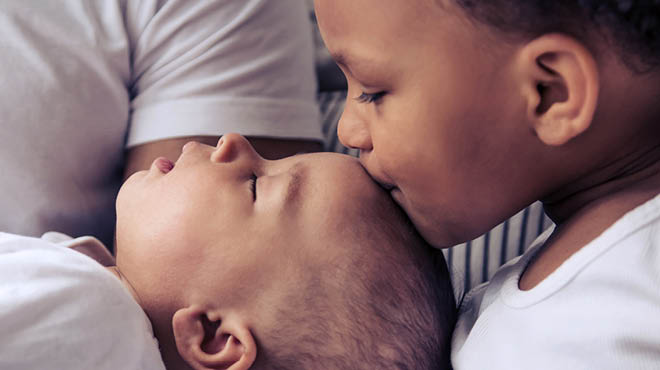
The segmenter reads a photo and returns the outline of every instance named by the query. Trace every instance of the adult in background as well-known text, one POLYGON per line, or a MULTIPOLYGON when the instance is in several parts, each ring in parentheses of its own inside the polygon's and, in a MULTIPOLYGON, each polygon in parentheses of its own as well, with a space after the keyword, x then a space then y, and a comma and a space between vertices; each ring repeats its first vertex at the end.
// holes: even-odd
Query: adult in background
POLYGON ((184 143, 193 139, 215 144, 222 133, 235 132, 248 136, 261 154, 270 158, 320 149, 321 130, 314 98, 316 92, 311 34, 305 4, 298 0, 244 0, 236 1, 144 0, 77 0, 65 1, 0 1, 0 34, 0 149, 0 231, 37 236, 49 230, 57 230, 74 236, 93 235, 112 246, 115 215, 111 212, 121 180, 137 170, 145 168, 159 155, 175 159, 184 143))

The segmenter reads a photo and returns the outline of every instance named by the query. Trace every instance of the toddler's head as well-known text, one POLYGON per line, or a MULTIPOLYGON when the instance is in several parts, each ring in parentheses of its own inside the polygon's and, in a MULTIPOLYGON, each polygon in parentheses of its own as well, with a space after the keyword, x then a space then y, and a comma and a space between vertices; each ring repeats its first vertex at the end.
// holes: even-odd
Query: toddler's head
MULTIPOLYGON (((479 235, 537 199, 543 199, 547 207, 556 205, 621 175, 641 166, 658 158, 660 75, 660 5, 658 1, 540 0, 505 0, 485 1, 463 0, 315 0, 316 17, 326 44, 348 79, 348 99, 339 127, 339 137, 344 144, 361 150, 360 158, 368 172, 392 194, 424 236, 433 246, 448 247, 479 235)), ((567 216, 567 211, 546 207, 559 222, 567 216)), ((589 196, 599 197, 605 191, 594 191, 589 196)))
POLYGON ((133 175, 123 186, 117 199, 117 267, 135 291, 138 300, 151 319, 167 368, 201 368, 338 369, 437 368, 448 364, 448 347, 454 316, 455 302, 444 261, 434 264, 431 251, 387 194, 373 182, 355 158, 331 153, 296 156, 277 161, 267 161, 258 156, 244 138, 229 133, 214 147, 193 143, 187 144, 175 164, 163 158, 156 160, 150 169, 133 175))

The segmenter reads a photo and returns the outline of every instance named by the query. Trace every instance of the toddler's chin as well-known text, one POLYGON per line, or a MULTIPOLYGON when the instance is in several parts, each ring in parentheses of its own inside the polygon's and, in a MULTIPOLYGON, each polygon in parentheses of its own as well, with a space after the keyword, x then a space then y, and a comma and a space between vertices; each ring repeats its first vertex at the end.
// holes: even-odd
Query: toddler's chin
MULTIPOLYGON (((477 237, 479 233, 473 233, 472 230, 466 228, 460 225, 455 224, 449 220, 430 222, 428 222, 429 217, 417 219, 413 216, 411 216, 411 220, 422 237, 429 244, 435 248, 444 249, 452 247, 477 237)), ((442 220, 441 216, 436 218, 431 218, 431 220, 442 220)))

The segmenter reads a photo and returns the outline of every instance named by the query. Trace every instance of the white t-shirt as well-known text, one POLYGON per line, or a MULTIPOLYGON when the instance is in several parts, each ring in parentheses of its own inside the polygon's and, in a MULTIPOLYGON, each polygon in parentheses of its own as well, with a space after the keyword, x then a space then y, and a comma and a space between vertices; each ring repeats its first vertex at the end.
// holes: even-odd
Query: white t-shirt
POLYGON ((19 234, 37 236, 49 230, 59 230, 71 235, 94 235, 107 244, 111 242, 114 223, 114 200, 121 182, 124 148, 160 139, 196 135, 219 135, 232 132, 255 136, 322 140, 316 97, 312 33, 305 2, 298 0, 191 1, 187 0, 39 0, 35 1, 0 1, 0 153, 0 175, 2 179, 0 230, 19 234))
POLYGON ((628 213, 598 237, 570 257, 559 268, 530 291, 520 291, 518 281, 527 264, 550 234, 550 230, 543 234, 522 257, 504 266, 496 273, 491 282, 473 289, 464 299, 452 343, 452 361, 455 370, 540 369, 660 369, 660 195, 628 213))
POLYGON ((9 370, 44 369, 63 370, 116 369, 129 370, 165 370, 148 318, 129 292, 115 276, 94 260, 67 247, 40 239, 0 233, 0 334, 0 369, 9 370))

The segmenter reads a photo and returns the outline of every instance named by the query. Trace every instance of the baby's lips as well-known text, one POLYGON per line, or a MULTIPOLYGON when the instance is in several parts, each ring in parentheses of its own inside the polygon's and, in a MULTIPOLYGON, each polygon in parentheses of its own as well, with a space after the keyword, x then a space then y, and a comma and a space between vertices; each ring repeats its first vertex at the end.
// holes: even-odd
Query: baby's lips
POLYGON ((158 157, 154 162, 154 164, 161 172, 165 174, 171 171, 174 167, 174 163, 170 160, 164 157, 158 157))

